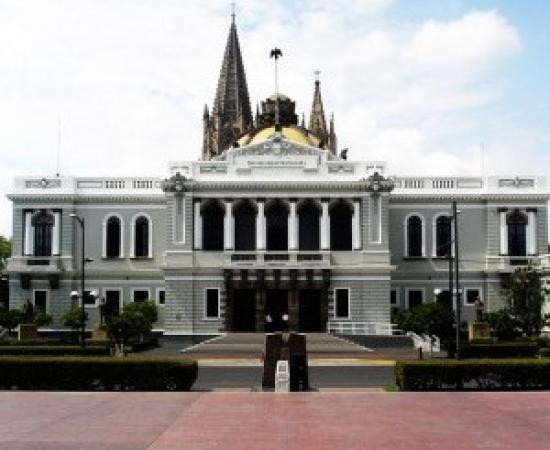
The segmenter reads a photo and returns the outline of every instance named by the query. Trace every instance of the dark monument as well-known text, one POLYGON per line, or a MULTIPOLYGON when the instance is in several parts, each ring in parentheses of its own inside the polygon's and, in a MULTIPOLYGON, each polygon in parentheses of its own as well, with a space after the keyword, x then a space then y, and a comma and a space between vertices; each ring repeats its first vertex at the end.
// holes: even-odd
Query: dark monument
POLYGON ((264 358, 264 368, 262 384, 263 389, 275 389, 275 373, 278 360, 285 360, 289 361, 290 380, 290 391, 306 391, 309 389, 308 368, 306 344, 306 335, 291 332, 286 340, 281 333, 266 334, 264 358))

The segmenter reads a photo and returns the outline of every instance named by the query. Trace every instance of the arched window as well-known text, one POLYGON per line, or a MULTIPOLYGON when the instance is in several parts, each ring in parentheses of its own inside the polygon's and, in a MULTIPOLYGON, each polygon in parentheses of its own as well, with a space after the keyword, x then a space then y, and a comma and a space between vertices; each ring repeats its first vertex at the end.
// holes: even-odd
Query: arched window
POLYGON ((451 217, 446 215, 442 215, 436 218, 435 225, 435 253, 434 251, 435 257, 448 258, 451 253, 452 243, 452 225, 451 217))
POLYGON ((55 220, 53 214, 47 210, 43 209, 35 213, 32 217, 31 223, 34 228, 34 243, 33 256, 52 256, 52 232, 55 220))
POLYGON ((320 206, 315 202, 311 200, 307 200, 299 204, 297 212, 298 213, 299 239, 299 250, 311 251, 320 249, 320 223, 319 219, 321 211, 320 206))
POLYGON ((215 200, 209 200, 201 207, 202 225, 202 249, 206 251, 222 251, 224 244, 224 221, 225 209, 219 201, 215 200))
POLYGON ((286 251, 288 248, 288 208, 284 203, 278 200, 276 200, 266 205, 266 214, 267 246, 267 250, 274 251, 286 251))
POLYGON ((331 250, 342 251, 347 251, 352 250, 352 224, 353 208, 349 203, 342 200, 338 200, 330 206, 329 210, 330 222, 330 246, 331 250))
POLYGON ((418 215, 413 215, 408 218, 406 223, 407 251, 407 257, 423 257, 423 229, 422 220, 418 215))
POLYGON ((118 258, 122 255, 121 222, 120 218, 116 216, 112 216, 107 219, 105 230, 105 256, 108 258, 118 258))
POLYGON ((235 250, 244 251, 256 250, 256 209, 253 203, 248 200, 242 200, 235 205, 233 209, 235 225, 234 228, 234 240, 235 250))
POLYGON ((149 232, 150 224, 148 218, 144 216, 140 216, 135 220, 134 243, 134 256, 137 258, 143 258, 150 257, 150 238, 149 232))
POLYGON ((518 210, 516 210, 507 216, 508 238, 508 256, 526 256, 526 235, 527 217, 518 210))

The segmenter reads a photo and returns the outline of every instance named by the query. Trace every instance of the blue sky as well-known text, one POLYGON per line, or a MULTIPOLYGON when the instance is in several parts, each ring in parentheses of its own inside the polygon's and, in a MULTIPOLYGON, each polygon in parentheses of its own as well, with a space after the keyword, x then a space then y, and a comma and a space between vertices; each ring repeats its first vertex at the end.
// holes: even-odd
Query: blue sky
MULTIPOLYGON (((313 70, 320 69, 326 113, 334 112, 340 147, 349 147, 351 159, 388 161, 390 174, 451 174, 478 175, 481 170, 481 144, 485 147, 487 173, 548 175, 550 164, 550 90, 546 87, 550 76, 550 2, 541 0, 518 1, 416 0, 317 0, 283 1, 245 0, 237 2, 237 22, 253 105, 273 91, 272 63, 267 56, 275 44, 284 50, 281 66, 281 90, 297 101, 298 112, 309 112, 313 88, 313 70)), ((68 175, 166 175, 168 161, 197 159, 200 155, 202 108, 212 102, 229 25, 230 1, 219 0, 0 0, 0 209, 0 233, 10 234, 10 204, 5 198, 15 175, 52 175, 55 171, 58 119, 62 121, 61 173, 68 175)))

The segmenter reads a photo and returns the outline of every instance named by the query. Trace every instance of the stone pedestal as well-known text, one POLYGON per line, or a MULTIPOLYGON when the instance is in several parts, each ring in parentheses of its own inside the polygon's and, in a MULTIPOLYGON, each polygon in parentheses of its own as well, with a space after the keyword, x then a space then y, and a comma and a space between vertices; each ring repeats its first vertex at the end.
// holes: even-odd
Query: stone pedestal
POLYGON ((108 340, 107 330, 106 327, 98 327, 92 331, 92 340, 104 341, 108 340))
POLYGON ((469 341, 476 339, 483 338, 490 338, 490 328, 488 322, 473 322, 469 324, 469 341))
POLYGON ((37 329, 35 325, 33 324, 21 324, 19 325, 18 334, 18 341, 37 339, 38 335, 37 334, 37 329))

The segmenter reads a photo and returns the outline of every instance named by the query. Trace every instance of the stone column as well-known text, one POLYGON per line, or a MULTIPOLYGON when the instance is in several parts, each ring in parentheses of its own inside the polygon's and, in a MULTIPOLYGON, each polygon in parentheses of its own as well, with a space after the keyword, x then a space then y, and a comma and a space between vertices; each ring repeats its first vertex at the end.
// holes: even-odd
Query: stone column
POLYGON ((330 249, 330 224, 329 209, 328 200, 324 199, 322 201, 322 213, 320 217, 321 250, 326 250, 330 249))
POLYGON ((24 255, 28 256, 33 255, 34 235, 34 229, 32 226, 32 212, 25 212, 24 221, 25 219, 25 226, 24 249, 24 255))
POLYGON ((264 199, 257 199, 257 209, 258 209, 256 221, 256 242, 257 250, 265 250, 266 246, 265 231, 265 226, 264 199))
POLYGON ((537 234, 536 209, 527 209, 528 222, 527 227, 527 240, 526 244, 527 250, 527 255, 537 255, 537 234))
POLYGON ((507 208, 499 208, 498 210, 500 218, 500 255, 508 255, 508 233, 506 219, 507 212, 507 208))
POLYGON ((256 331, 261 332, 265 332, 265 319, 266 315, 265 306, 265 270, 257 270, 256 293, 256 331))
POLYGON ((295 286, 291 286, 288 292, 288 314, 289 318, 288 325, 288 331, 299 331, 299 300, 298 291, 295 286))
POLYGON ((353 201, 354 210, 352 220, 352 245, 354 250, 361 250, 360 223, 360 204, 358 199, 353 201))
POLYGON ((232 250, 234 246, 233 247, 234 229, 234 219, 232 209, 232 201, 228 199, 225 203, 224 229, 224 250, 232 250))
POLYGON ((201 203, 202 202, 198 201, 194 203, 194 247, 198 250, 202 249, 202 226, 201 207, 201 203))
POLYGON ((54 223, 52 231, 52 255, 60 255, 60 243, 61 221, 61 212, 56 211, 53 213, 54 219, 54 223))
POLYGON ((297 232, 298 230, 297 218, 296 209, 296 200, 292 199, 290 201, 290 212, 288 218, 288 250, 297 250, 298 246, 297 232))

